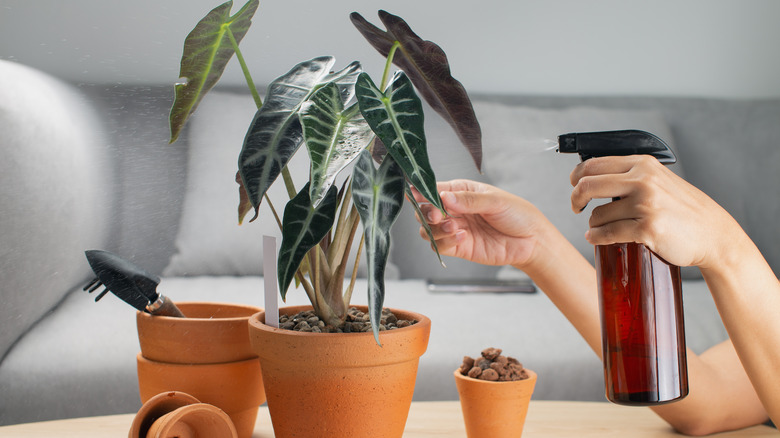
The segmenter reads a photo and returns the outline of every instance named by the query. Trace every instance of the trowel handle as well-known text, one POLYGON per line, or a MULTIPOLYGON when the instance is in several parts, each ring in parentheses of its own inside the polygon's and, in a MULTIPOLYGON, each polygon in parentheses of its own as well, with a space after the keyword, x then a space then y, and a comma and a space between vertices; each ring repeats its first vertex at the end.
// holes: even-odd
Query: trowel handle
POLYGON ((665 142, 654 134, 639 130, 620 130, 616 131, 607 131, 564 134, 558 137, 558 152, 565 153, 578 153, 583 161, 593 157, 635 155, 639 154, 650 155, 656 158, 663 164, 674 164, 677 159, 673 152, 665 142))

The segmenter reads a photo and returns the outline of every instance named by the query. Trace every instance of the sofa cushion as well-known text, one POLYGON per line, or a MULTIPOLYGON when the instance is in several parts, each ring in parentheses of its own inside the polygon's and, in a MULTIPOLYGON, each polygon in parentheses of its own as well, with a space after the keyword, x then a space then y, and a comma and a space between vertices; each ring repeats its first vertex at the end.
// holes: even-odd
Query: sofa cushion
POLYGON ((36 70, 11 62, 0 60, 0 155, 0 173, 4 181, 0 188, 0 268, 2 272, 0 319, 4 327, 0 334, 0 359, 4 356, 9 347, 36 321, 57 304, 72 287, 87 280, 90 273, 83 251, 92 247, 104 247, 108 238, 113 186, 110 167, 105 160, 105 143, 101 136, 102 126, 95 113, 75 88, 36 70))

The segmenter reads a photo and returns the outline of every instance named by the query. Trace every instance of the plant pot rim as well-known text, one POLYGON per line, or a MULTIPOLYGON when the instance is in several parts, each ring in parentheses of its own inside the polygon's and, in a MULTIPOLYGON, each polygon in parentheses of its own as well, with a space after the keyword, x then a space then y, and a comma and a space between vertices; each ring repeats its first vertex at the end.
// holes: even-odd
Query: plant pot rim
MULTIPOLYGON (((397 316, 417 319, 418 323, 402 328, 382 331, 378 334, 381 346, 377 344, 372 332, 350 333, 322 333, 302 332, 272 327, 264 324, 264 311, 256 313, 249 320, 249 334, 253 350, 263 364, 290 362, 285 366, 307 369, 313 361, 320 363, 323 345, 327 345, 327 356, 339 359, 328 363, 328 368, 374 366, 392 363, 398 363, 418 360, 427 350, 431 323, 430 319, 423 315, 412 312, 391 309, 397 316), (277 348, 267 348, 268 343, 273 339, 277 348), (368 354, 355 354, 362 351, 368 354)), ((303 309, 311 309, 311 306, 290 306, 279 310, 285 313, 296 313, 303 309)), ((363 309, 367 306, 352 306, 363 309)))
POLYGON ((205 324, 216 320, 228 322, 233 321, 237 322, 247 318, 251 318, 256 312, 264 310, 262 307, 238 303, 215 302, 207 301, 177 301, 175 304, 182 309, 182 312, 185 313, 186 318, 175 317, 162 315, 152 315, 146 312, 136 311, 138 318, 150 319, 153 318, 158 321, 182 321, 187 320, 187 323, 198 324, 205 324), (247 314, 243 316, 213 317, 192 317, 186 316, 186 308, 203 307, 208 307, 229 307, 235 309, 247 310, 247 314))
POLYGON ((454 370, 454 374, 455 378, 460 380, 473 382, 481 384, 490 385, 513 384, 517 385, 535 381, 537 378, 537 374, 533 371, 526 368, 524 369, 527 373, 529 377, 526 379, 511 381, 491 381, 478 379, 471 377, 463 375, 459 368, 454 370))
MULTIPOLYGON (((265 311, 264 309, 249 317, 249 326, 252 327, 286 336, 297 337, 327 337, 332 339, 339 338, 350 338, 369 337, 373 340, 374 336, 372 332, 332 333, 326 333, 304 332, 268 326, 265 322, 265 311)), ((397 316, 401 315, 408 316, 418 321, 416 323, 406 327, 389 330, 380 331, 379 334, 380 339, 391 336, 396 332, 417 329, 424 327, 430 327, 432 321, 426 316, 415 312, 392 308, 385 308, 397 316)), ((294 314, 301 311, 314 309, 311 305, 298 305, 294 306, 286 306, 279 309, 281 314, 294 314)), ((361 310, 367 310, 367 305, 350 305, 361 310)))

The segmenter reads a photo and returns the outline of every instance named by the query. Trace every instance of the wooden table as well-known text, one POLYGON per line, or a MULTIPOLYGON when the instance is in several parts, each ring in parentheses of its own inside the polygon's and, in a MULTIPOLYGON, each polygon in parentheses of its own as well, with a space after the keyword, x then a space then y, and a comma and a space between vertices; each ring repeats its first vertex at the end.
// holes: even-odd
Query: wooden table
MULTIPOLYGON (((680 437, 662 420, 647 408, 624 407, 602 402, 532 401, 527 418, 523 436, 527 438, 546 437, 680 437)), ((105 438, 126 437, 134 414, 81 418, 23 424, 0 427, 0 438, 54 437, 105 438)), ((405 438, 429 438, 433 437, 466 438, 459 402, 416 402, 412 405, 404 435, 405 438)), ((737 431, 714 435, 718 437, 778 437, 778 430, 765 426, 757 426, 737 431)), ((263 406, 260 410, 253 438, 272 438, 273 432, 267 408, 263 406)))

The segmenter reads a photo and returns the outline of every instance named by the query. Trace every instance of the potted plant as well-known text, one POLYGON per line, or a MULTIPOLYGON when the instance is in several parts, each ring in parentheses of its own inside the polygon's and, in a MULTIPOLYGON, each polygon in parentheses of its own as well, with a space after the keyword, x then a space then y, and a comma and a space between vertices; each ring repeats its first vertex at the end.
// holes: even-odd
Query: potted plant
MULTIPOLYGON (((340 356, 356 367, 358 353, 365 353, 372 359, 413 352, 417 357, 392 360, 412 363, 411 388, 396 397, 409 408, 418 358, 426 349, 430 321, 422 315, 408 313, 401 316, 420 321, 407 328, 379 332, 385 293, 384 272, 389 255, 390 231, 412 185, 429 201, 443 211, 426 148, 422 103, 415 88, 436 112, 449 122, 472 156, 478 169, 481 165, 481 132, 469 98, 463 86, 450 75, 446 55, 436 44, 420 39, 401 18, 379 10, 379 16, 387 30, 379 29, 355 12, 349 17, 361 35, 387 59, 381 80, 377 85, 356 61, 337 71, 330 70, 336 61, 328 56, 305 60, 269 84, 263 103, 239 47, 257 9, 259 0, 250 0, 236 13, 231 16, 232 0, 210 11, 186 38, 181 65, 182 82, 175 86, 175 100, 170 114, 171 142, 175 142, 185 123, 209 90, 216 84, 230 59, 236 55, 258 108, 239 154, 236 180, 239 185, 238 223, 254 209, 254 221, 258 216, 261 203, 266 203, 283 233, 278 256, 278 284, 283 300, 292 281, 303 287, 317 316, 325 325, 339 327, 347 318, 361 250, 367 259, 368 306, 364 309, 370 322, 371 333, 329 334, 300 333, 267 327, 262 313, 250 319, 250 336, 261 359, 264 383, 272 418, 280 408, 284 396, 274 393, 284 379, 318 381, 311 375, 330 366, 323 364, 324 356, 340 356), (310 159, 309 180, 301 187, 296 186, 286 166, 294 153, 300 153, 304 144, 310 159), (282 216, 265 191, 280 178, 290 196, 282 216), (327 354, 310 356, 311 350, 327 339, 340 343, 357 343, 360 347, 326 347, 327 354), (292 365, 278 365, 286 347, 299 340, 307 347, 293 348, 292 365), (348 258, 360 222, 363 230, 356 260, 350 267, 348 258), (269 374, 272 369, 294 369, 298 377, 276 377, 269 374), (283 342, 272 348, 271 336, 288 336, 283 342), (414 340, 399 340, 402 334, 415 331, 414 340), (390 75, 391 64, 401 67, 399 72, 390 75), (393 344, 404 353, 392 352, 393 344)), ((342 388, 339 396, 324 397, 334 402, 321 410, 334 414, 350 391, 342 388)), ((379 372, 366 371, 352 382, 362 381, 379 372)), ((384 415, 374 411, 365 421, 373 422, 384 415)), ((343 408, 348 417, 358 418, 353 408, 343 408)), ((294 423, 301 423, 312 414, 300 415, 294 423)), ((412 196, 407 198, 418 213, 419 207, 412 196)), ((399 432, 389 434, 400 436, 406 416, 404 412, 399 432)), ((397 383, 372 385, 386 389, 397 383)), ((284 435, 273 420, 277 436, 284 435)), ((403 371, 404 379, 409 380, 410 371, 403 371)))

